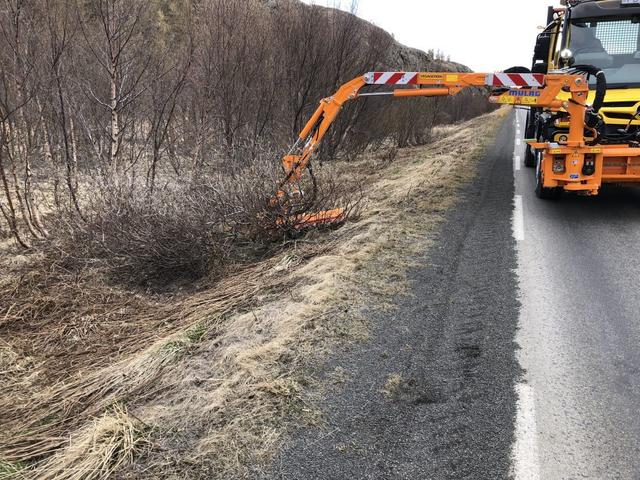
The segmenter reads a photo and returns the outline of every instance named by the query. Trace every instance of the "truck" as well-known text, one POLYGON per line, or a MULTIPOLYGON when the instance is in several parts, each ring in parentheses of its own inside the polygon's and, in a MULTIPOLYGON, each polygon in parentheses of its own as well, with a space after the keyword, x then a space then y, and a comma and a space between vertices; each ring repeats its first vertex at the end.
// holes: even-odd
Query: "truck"
MULTIPOLYGON (((535 73, 546 74, 563 71, 577 65, 592 65, 601 70, 607 80, 607 91, 598 113, 603 121, 598 139, 593 132, 585 132, 585 142, 606 145, 613 143, 636 145, 640 126, 640 0, 565 0, 560 8, 548 7, 547 24, 536 40, 531 71, 535 73)), ((564 190, 562 182, 545 189, 541 182, 545 168, 543 154, 535 145, 543 142, 564 146, 568 139, 568 125, 566 111, 552 112, 545 108, 531 108, 527 116, 525 134, 527 141, 524 163, 527 167, 536 168, 537 195, 543 198, 558 198, 564 190)), ((640 166, 635 158, 622 159, 604 156, 600 184, 612 183, 629 185, 640 183, 640 166)), ((596 80, 593 76, 590 81, 590 93, 586 103, 594 103, 596 80)), ((564 91, 558 98, 566 102, 570 95, 564 91)))

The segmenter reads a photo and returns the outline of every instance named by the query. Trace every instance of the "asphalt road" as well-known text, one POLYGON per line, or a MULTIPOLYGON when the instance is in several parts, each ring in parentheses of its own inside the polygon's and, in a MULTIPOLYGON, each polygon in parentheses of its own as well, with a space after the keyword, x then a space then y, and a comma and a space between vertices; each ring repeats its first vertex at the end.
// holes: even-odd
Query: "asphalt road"
POLYGON ((340 366, 352 374, 343 386, 329 392, 321 406, 327 415, 324 428, 300 428, 286 444, 270 477, 281 479, 503 479, 529 480, 578 479, 640 479, 640 203, 640 190, 608 188, 597 198, 567 196, 558 201, 545 201, 535 198, 533 171, 522 166, 524 112, 516 112, 508 119, 480 163, 477 176, 440 231, 439 241, 420 258, 420 265, 411 272, 413 296, 399 299, 395 311, 375 317, 371 341, 350 350, 336 353, 325 374, 340 366), (380 393, 389 377, 398 374, 403 380, 393 400, 380 393))
MULTIPOLYGON (((514 235, 518 238, 518 272, 521 294, 520 330, 516 339, 522 348, 519 357, 522 367, 526 370, 524 386, 519 387, 520 399, 517 431, 516 462, 518 479, 640 479, 640 224, 640 191, 636 189, 608 188, 595 198, 565 196, 559 201, 541 201, 533 193, 533 170, 522 167, 523 145, 515 145, 515 167, 516 203, 514 235)), ((518 112, 518 130, 522 131, 524 112, 518 112)))

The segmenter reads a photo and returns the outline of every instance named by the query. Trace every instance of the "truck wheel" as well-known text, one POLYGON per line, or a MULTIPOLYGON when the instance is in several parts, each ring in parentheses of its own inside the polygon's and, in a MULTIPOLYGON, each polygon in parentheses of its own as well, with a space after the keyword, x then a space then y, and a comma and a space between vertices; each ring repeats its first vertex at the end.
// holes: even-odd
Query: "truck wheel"
POLYGON ((537 151, 535 155, 536 177, 536 182, 535 193, 537 197, 541 199, 554 200, 559 199, 562 194, 563 188, 545 188, 543 185, 542 160, 543 153, 541 151, 537 151))
POLYGON ((525 167, 532 168, 534 168, 536 165, 535 153, 530 145, 527 145, 525 149, 524 162, 525 167))
MULTIPOLYGON (((533 118, 533 111, 529 111, 527 115, 525 133, 525 139, 537 138, 536 126, 535 122, 533 118)), ((524 159, 524 163, 525 167, 531 168, 535 167, 536 158, 535 157, 535 152, 530 145, 527 144, 525 150, 524 159)))

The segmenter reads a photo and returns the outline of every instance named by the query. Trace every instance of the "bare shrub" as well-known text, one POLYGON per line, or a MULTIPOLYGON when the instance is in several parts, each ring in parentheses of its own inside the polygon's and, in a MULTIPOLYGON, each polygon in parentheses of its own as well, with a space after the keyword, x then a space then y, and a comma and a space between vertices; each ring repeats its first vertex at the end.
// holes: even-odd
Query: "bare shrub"
POLYGON ((203 261, 208 255, 217 256, 219 252, 212 251, 215 246, 211 232, 206 228, 207 216, 199 206, 192 203, 179 192, 167 190, 147 200, 142 192, 137 188, 128 195, 121 195, 116 191, 107 190, 97 197, 86 210, 86 223, 73 218, 64 225, 66 234, 59 231, 55 248, 64 252, 68 260, 80 263, 94 263, 100 260, 111 269, 113 276, 121 275, 136 282, 169 282, 181 278, 190 279, 202 276, 206 270, 206 265, 203 261))
POLYGON ((50 257, 67 268, 77 269, 86 266, 103 267, 114 280, 135 285, 161 287, 180 280, 191 281, 207 276, 215 279, 235 268, 256 260, 284 240, 299 235, 301 229, 294 215, 341 207, 346 209, 345 219, 354 212, 360 198, 357 192, 347 192, 344 186, 329 175, 323 175, 320 182, 310 174, 301 188, 306 194, 300 199, 288 199, 292 207, 286 211, 269 205, 269 200, 277 189, 282 174, 274 163, 258 159, 247 164, 240 170, 231 170, 201 177, 193 184, 172 176, 165 178, 164 187, 149 195, 144 182, 127 179, 90 187, 94 194, 86 200, 84 219, 74 215, 61 215, 55 227, 55 240, 49 247, 50 257))

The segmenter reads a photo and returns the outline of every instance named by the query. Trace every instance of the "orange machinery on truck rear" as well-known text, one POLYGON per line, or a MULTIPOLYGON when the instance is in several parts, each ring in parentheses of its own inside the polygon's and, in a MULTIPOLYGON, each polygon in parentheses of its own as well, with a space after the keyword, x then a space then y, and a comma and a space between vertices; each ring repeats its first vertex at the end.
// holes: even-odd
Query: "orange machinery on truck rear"
POLYGON ((542 186, 546 189, 561 189, 586 195, 596 195, 604 181, 629 182, 640 182, 640 148, 632 148, 628 144, 612 145, 589 145, 585 133, 591 134, 591 130, 585 123, 585 117, 591 107, 586 103, 589 92, 587 75, 570 73, 536 74, 429 72, 371 72, 345 83, 332 96, 324 98, 301 132, 290 152, 282 159, 285 178, 270 203, 274 207, 279 207, 283 213, 283 219, 299 228, 342 222, 345 214, 341 208, 310 214, 287 216, 292 209, 289 204, 296 195, 300 195, 299 182, 320 142, 346 102, 360 97, 389 95, 397 98, 418 97, 453 96, 469 87, 484 87, 489 89, 489 100, 493 103, 531 107, 544 107, 552 111, 566 111, 569 116, 569 132, 567 141, 563 144, 530 142, 532 146, 543 154, 541 165, 542 186), (366 85, 408 85, 415 88, 396 88, 392 91, 364 93, 360 91, 366 85), (566 101, 559 100, 558 95, 563 92, 571 97, 566 101), (603 172, 603 165, 606 158, 608 167, 603 172))

